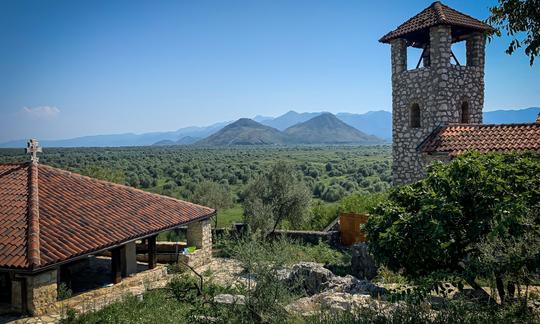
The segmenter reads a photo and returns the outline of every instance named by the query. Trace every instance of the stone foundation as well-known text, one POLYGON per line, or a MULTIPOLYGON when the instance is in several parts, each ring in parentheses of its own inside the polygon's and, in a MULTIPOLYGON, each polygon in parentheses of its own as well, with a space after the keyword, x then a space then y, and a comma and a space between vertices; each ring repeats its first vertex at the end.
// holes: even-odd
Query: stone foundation
POLYGON ((61 301, 57 301, 51 309, 50 313, 55 312, 64 312, 70 309, 74 309, 77 313, 82 313, 99 310, 112 303, 120 301, 129 296, 137 296, 141 295, 148 290, 165 287, 168 282, 167 268, 164 266, 157 266, 156 268, 137 273, 129 277, 124 279, 118 284, 107 287, 92 290, 61 301))

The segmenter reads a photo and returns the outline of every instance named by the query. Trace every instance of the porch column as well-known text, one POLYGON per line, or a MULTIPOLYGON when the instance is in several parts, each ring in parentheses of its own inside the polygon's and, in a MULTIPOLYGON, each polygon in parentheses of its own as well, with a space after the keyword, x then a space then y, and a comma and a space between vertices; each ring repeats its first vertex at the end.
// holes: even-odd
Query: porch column
POLYGON ((196 253, 198 261, 190 261, 195 265, 201 265, 206 263, 210 261, 212 254, 212 239, 211 224, 208 218, 200 221, 188 224, 187 231, 187 246, 195 246, 197 250, 196 253))
POLYGON ((187 246, 194 246, 198 249, 212 250, 212 240, 211 225, 208 219, 188 224, 187 231, 187 246))
POLYGON ((121 256, 121 247, 119 247, 111 249, 111 273, 112 277, 111 279, 114 284, 120 283, 122 279, 122 275, 121 256))
POLYGON ((57 311, 56 307, 57 295, 57 287, 58 273, 56 269, 20 278, 22 286, 22 306, 24 311, 24 303, 26 303, 27 311, 34 316, 39 316, 57 311))
POLYGON ((153 269, 156 267, 157 261, 156 241, 157 235, 148 238, 148 267, 149 269, 153 269))
POLYGON ((122 247, 121 254, 122 277, 126 277, 137 272, 136 248, 136 242, 129 242, 122 247))

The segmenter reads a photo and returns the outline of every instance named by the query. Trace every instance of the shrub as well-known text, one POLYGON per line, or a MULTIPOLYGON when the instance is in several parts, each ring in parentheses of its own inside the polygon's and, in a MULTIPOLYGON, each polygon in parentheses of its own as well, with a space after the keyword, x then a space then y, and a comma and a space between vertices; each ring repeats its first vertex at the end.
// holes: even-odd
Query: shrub
POLYGON ((403 270, 405 275, 413 279, 436 273, 446 273, 460 276, 476 289, 482 290, 475 280, 479 275, 491 275, 498 281, 499 294, 504 298, 504 288, 501 283, 505 275, 511 275, 510 283, 516 283, 521 279, 512 275, 518 271, 537 272, 540 256, 537 249, 518 261, 506 257, 502 259, 513 263, 508 268, 504 262, 482 262, 489 250, 480 248, 481 244, 511 237, 525 239, 525 233, 538 238, 540 219, 537 210, 540 199, 540 164, 537 156, 510 154, 485 154, 470 153, 455 159, 449 164, 437 163, 428 169, 426 178, 413 184, 396 188, 389 194, 389 199, 374 209, 366 228, 371 250, 378 261, 394 271, 403 270))
POLYGON ((340 212, 353 213, 362 214, 366 213, 370 213, 376 206, 385 200, 387 195, 382 193, 375 193, 371 194, 365 193, 358 193, 346 197, 340 202, 339 207, 340 212))

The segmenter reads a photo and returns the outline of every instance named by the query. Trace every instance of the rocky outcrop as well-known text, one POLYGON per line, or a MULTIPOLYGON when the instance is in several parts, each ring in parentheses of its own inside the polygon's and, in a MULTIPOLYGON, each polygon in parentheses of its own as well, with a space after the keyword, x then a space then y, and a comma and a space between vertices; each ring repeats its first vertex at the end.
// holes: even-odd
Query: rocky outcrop
POLYGON ((367 294, 376 297, 380 297, 387 294, 386 289, 378 286, 367 280, 360 280, 350 275, 342 277, 334 275, 330 270, 324 268, 322 264, 311 262, 302 262, 292 266, 290 269, 284 269, 279 272, 280 279, 284 281, 290 286, 300 289, 308 295, 312 295, 324 292, 340 292, 354 294, 367 294))
POLYGON ((321 310, 340 311, 350 311, 360 307, 368 307, 387 305, 383 300, 387 293, 386 289, 378 286, 367 280, 360 280, 351 275, 343 276, 337 276, 328 269, 324 268, 322 264, 310 262, 303 262, 294 265, 290 268, 279 271, 279 279, 286 282, 290 287, 294 287, 307 295, 307 297, 300 298, 286 307, 287 311, 297 314, 306 315, 311 315, 316 312, 321 310))
POLYGON ((351 271, 354 276, 361 279, 371 280, 377 276, 377 266, 374 259, 368 251, 368 245, 365 243, 355 243, 351 248, 351 271))
POLYGON ((213 299, 215 303, 222 304, 233 304, 244 305, 245 303, 245 298, 247 298, 243 295, 223 294, 219 294, 213 297, 213 299))

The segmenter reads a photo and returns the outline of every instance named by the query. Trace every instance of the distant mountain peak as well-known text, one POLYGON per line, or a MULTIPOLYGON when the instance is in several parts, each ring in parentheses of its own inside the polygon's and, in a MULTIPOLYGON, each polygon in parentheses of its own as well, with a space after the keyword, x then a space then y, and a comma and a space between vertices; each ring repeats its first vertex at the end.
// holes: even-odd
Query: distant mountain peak
POLYGON ((217 146, 240 145, 271 144, 281 144, 285 143, 285 136, 278 130, 260 123, 248 118, 241 118, 236 121, 226 126, 222 129, 214 134, 196 143, 200 145, 217 146))
POLYGON ((263 126, 263 125, 249 118, 241 118, 236 121, 225 127, 236 127, 253 126, 257 126, 259 125, 263 126))
POLYGON ((325 112, 302 123, 291 126, 284 131, 289 136, 289 140, 294 143, 317 144, 373 144, 382 143, 385 141, 375 136, 368 135, 360 131, 340 120, 332 113, 325 112))

